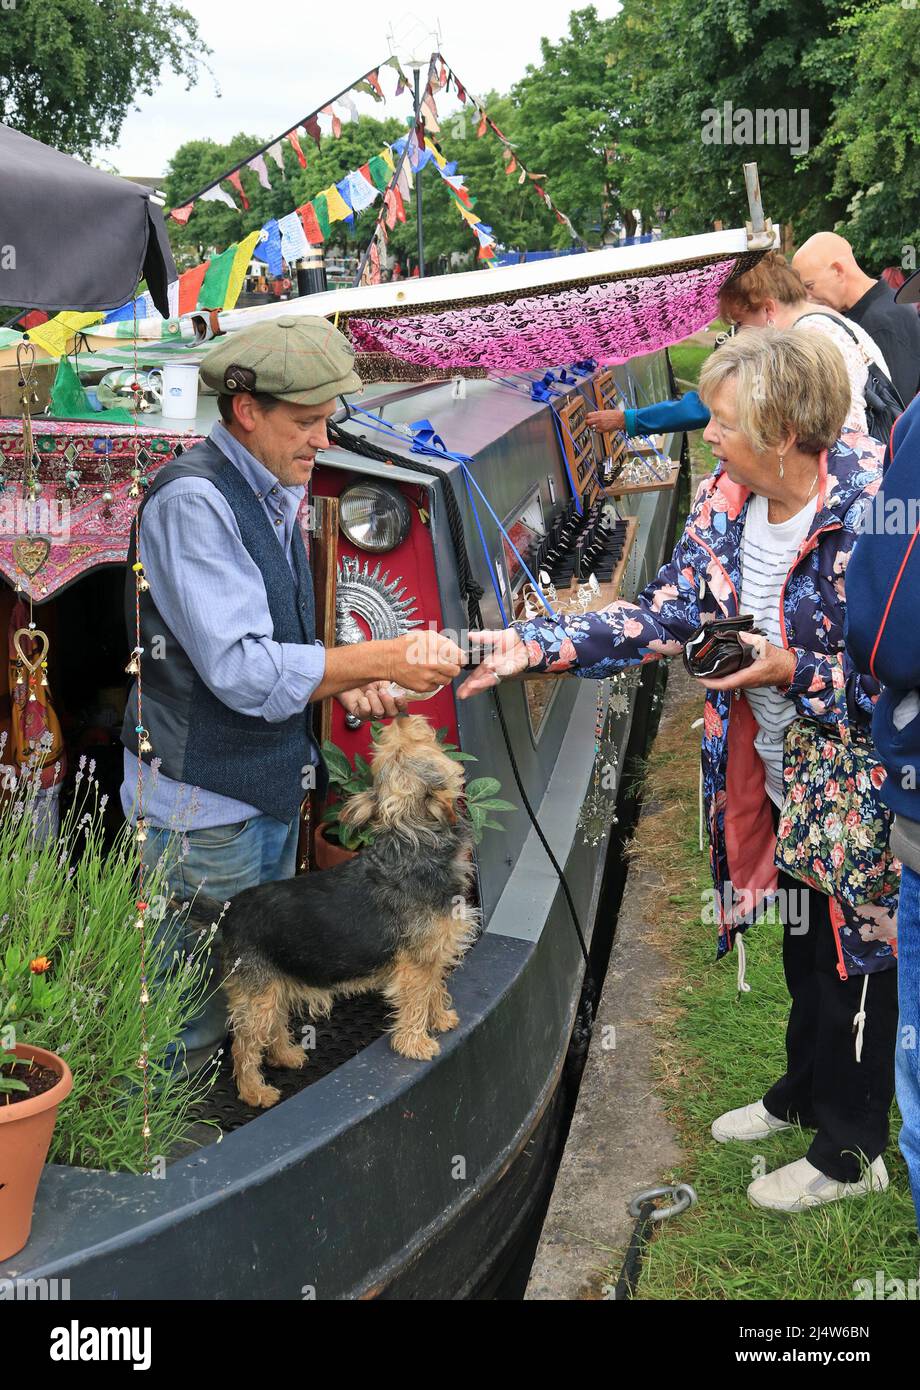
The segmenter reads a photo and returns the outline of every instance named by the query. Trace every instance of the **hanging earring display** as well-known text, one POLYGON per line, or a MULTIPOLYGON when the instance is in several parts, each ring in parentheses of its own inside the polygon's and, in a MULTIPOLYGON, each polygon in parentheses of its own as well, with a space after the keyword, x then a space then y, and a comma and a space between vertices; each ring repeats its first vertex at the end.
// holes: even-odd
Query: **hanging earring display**
POLYGON ((594 767, 591 786, 578 818, 578 827, 582 831, 584 843, 597 846, 617 820, 615 809, 615 792, 612 796, 603 784, 609 780, 607 769, 616 770, 602 758, 603 735, 609 711, 610 681, 601 681, 598 687, 594 745, 595 749, 594 767))
POLYGON ((642 674, 637 666, 617 673, 599 684, 595 725, 595 759, 590 789, 579 814, 578 825, 583 834, 584 843, 596 846, 617 822, 616 805, 619 783, 618 774, 619 766, 616 742, 612 736, 607 737, 608 725, 611 720, 628 713, 631 695, 638 686, 642 674))

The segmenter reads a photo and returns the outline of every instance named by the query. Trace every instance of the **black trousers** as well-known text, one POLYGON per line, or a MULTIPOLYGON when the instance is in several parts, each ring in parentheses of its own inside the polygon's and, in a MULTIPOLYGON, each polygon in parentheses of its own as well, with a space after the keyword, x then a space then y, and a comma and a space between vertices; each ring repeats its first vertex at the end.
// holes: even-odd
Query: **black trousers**
POLYGON ((866 1016, 861 1062, 856 1062, 853 1018, 859 1008, 864 977, 853 975, 844 982, 837 973, 837 956, 827 897, 782 873, 778 878, 782 904, 797 904, 790 923, 784 921, 783 960, 785 979, 792 1001, 786 1036, 787 1072, 764 1096, 764 1106, 775 1117, 795 1121, 818 1130, 806 1156, 817 1169, 837 1181, 856 1181, 860 1175, 860 1155, 870 1162, 885 1150, 889 1135, 889 1112, 894 1093, 894 1066, 898 1018, 897 969, 892 967, 869 976, 865 1004, 866 1016))

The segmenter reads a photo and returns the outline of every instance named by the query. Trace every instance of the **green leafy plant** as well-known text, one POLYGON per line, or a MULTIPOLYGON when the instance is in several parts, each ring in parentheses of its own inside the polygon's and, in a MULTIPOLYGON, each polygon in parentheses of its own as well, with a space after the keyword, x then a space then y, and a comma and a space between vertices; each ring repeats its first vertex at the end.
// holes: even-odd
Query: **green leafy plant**
POLYGON ((10 1093, 14 1091, 28 1091, 27 1085, 18 1079, 4 1073, 3 1068, 9 1066, 22 1065, 24 1061, 11 1052, 0 1051, 0 1093, 10 1093))
POLYGON ((142 1082, 141 954, 138 921, 138 848, 132 827, 125 826, 110 849, 104 845, 102 818, 105 804, 90 766, 78 771, 75 799, 63 817, 58 838, 35 835, 36 789, 28 775, 0 808, 0 1044, 6 1050, 23 1040, 64 1057, 74 1074, 73 1091, 60 1110, 48 1159, 98 1169, 143 1171, 145 1165, 143 1127, 149 1125, 148 1155, 165 1157, 189 1133, 195 1107, 213 1080, 213 1072, 188 1079, 179 1069, 169 1070, 159 1062, 189 1020, 198 1015, 209 990, 206 940, 183 960, 171 960, 166 935, 157 930, 165 909, 166 891, 162 869, 145 872, 144 894, 147 901, 146 966, 149 1000, 145 1013, 148 1078, 146 1113, 142 1082))
MULTIPOLYGON (((321 748, 329 772, 330 784, 339 794, 339 799, 325 810, 321 819, 326 829, 327 838, 347 849, 357 851, 373 841, 373 831, 366 826, 356 827, 341 824, 341 813, 349 797, 370 788, 372 784, 371 766, 360 754, 356 754, 353 768, 345 752, 328 739, 321 748)), ((503 830, 505 826, 490 816, 491 812, 515 810, 513 804, 496 796, 501 789, 500 781, 491 777, 480 777, 467 784, 465 798, 472 825, 475 844, 481 843, 485 829, 503 830)), ((436 730, 437 741, 447 756, 457 762, 476 762, 475 756, 460 750, 458 746, 448 741, 446 727, 436 730)), ((371 726, 372 737, 376 740, 384 727, 375 721, 371 726)))

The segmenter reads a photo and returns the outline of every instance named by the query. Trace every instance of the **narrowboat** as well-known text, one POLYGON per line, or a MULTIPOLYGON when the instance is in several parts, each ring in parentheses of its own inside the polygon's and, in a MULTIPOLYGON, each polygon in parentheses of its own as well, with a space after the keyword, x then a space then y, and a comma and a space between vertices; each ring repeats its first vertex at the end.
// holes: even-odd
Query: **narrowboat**
MULTIPOLYGON (((457 702, 452 686, 415 707, 475 759, 472 775, 495 776, 516 808, 477 848, 476 884, 483 929, 449 986, 461 1021, 431 1063, 406 1060, 388 1047, 383 1008, 372 998, 338 1006, 302 1073, 270 1073, 284 1098, 268 1112, 248 1111, 223 1073, 210 1094, 201 1143, 171 1157, 162 1179, 49 1165, 41 1181, 30 1243, 0 1270, 4 1278, 68 1278, 74 1299, 451 1299, 517 1296, 562 1143, 622 886, 621 835, 636 799, 630 760, 644 751, 654 719, 659 662, 619 686, 612 713, 604 702, 604 758, 616 770, 608 814, 593 822, 584 809, 596 790, 598 683, 573 679, 513 682, 475 700, 457 702)), ((336 641, 394 634, 422 624, 463 633, 476 603, 487 628, 520 613, 528 572, 560 518, 598 507, 615 544, 608 578, 627 599, 643 588, 670 550, 685 498, 686 448, 680 437, 647 446, 658 459, 645 487, 616 483, 628 446, 585 456, 584 410, 601 400, 656 401, 675 392, 666 347, 711 320, 719 284, 772 241, 747 230, 608 250, 484 272, 338 291, 222 315, 219 323, 183 325, 184 347, 194 357, 214 330, 233 333, 264 314, 324 313, 352 332, 369 385, 339 412, 312 479, 311 518, 331 507, 336 641), (482 368, 483 355, 464 351, 502 310, 507 364, 482 368), (347 519, 379 515, 394 525, 361 530, 347 519), (606 368, 584 349, 592 333, 605 344, 606 368)), ((125 487, 137 442, 131 428, 36 418, 33 432, 49 478, 65 455, 80 469, 111 469, 110 523, 55 546, 32 582, 36 608, 55 609, 62 655, 55 686, 64 692, 79 685, 85 648, 62 635, 93 628, 115 671, 132 645, 119 624, 132 503, 125 487)), ((207 433, 216 417, 215 398, 202 395, 192 422, 142 416, 140 428, 147 474, 207 433)), ((323 730, 349 757, 369 747, 368 727, 350 728, 335 702, 323 730)), ((13 479, 22 439, 11 420, 0 422, 5 473, 13 479)), ((9 584, 16 577, 8 546, 0 546, 0 569, 9 584)), ((121 750, 113 738, 109 774, 118 788, 121 750)))

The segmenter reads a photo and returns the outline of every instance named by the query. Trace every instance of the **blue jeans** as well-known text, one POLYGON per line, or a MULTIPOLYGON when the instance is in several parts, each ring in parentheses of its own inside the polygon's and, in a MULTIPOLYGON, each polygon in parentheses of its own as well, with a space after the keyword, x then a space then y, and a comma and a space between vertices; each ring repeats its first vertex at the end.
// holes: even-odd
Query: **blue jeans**
POLYGON ((896 1092, 903 1123, 900 1135, 900 1147, 907 1164, 914 1203, 920 1225, 920 876, 903 865, 898 910, 898 963, 900 1016, 898 1042, 896 1053, 896 1092))
MULTIPOLYGON (((246 888, 294 876, 300 820, 283 823, 265 814, 236 823, 185 832, 151 828, 144 846, 144 864, 151 869, 165 854, 168 892, 180 902, 190 901, 198 890, 222 904, 246 888), (187 852, 183 854, 183 840, 187 841, 187 852)), ((188 1053, 192 1065, 224 1042, 228 1029, 228 1012, 220 981, 218 950, 211 952, 211 995, 200 1014, 186 1025, 165 1064, 188 1053)), ((156 939, 166 939, 168 950, 165 959, 171 962, 173 949, 185 953, 198 943, 199 926, 186 926, 172 914, 163 920, 156 939)))

